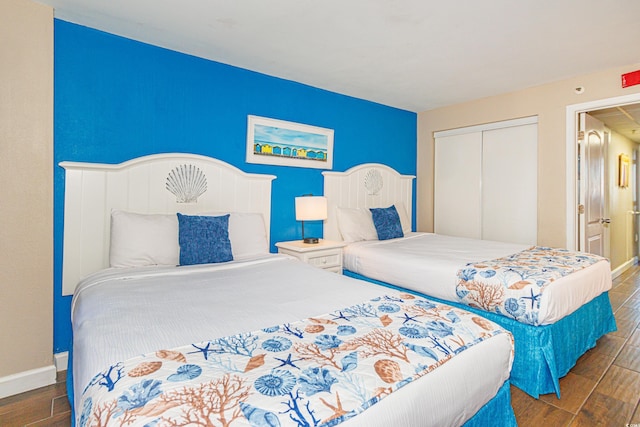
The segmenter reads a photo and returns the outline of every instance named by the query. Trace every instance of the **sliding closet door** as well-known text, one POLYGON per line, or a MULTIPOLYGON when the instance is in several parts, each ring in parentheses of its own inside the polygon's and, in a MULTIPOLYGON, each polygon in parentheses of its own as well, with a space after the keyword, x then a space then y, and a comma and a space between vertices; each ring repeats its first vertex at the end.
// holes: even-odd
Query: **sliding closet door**
POLYGON ((530 124, 486 131, 483 132, 482 178, 482 239, 525 244, 536 244, 537 238, 537 124, 530 124))
POLYGON ((434 177, 435 181, 434 198, 434 229, 436 233, 454 236, 468 237, 482 239, 482 224, 480 215, 481 205, 481 179, 482 135, 481 131, 476 133, 461 134, 436 138, 435 145, 435 158, 434 177))
POLYGON ((434 194, 434 231, 439 234, 535 245, 537 240, 537 117, 532 117, 435 133, 434 194))

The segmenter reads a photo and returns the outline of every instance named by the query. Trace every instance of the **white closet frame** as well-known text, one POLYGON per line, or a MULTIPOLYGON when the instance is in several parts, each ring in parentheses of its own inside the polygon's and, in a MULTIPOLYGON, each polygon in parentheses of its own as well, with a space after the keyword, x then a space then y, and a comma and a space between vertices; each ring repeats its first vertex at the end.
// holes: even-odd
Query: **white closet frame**
POLYGON ((434 133, 435 141, 434 185, 434 229, 435 233, 471 238, 529 244, 537 244, 537 116, 455 129, 434 133))

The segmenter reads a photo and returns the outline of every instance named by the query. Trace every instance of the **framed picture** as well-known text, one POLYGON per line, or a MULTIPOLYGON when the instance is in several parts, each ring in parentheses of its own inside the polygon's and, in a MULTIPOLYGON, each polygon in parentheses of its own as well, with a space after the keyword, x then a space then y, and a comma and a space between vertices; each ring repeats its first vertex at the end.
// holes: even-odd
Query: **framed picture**
POLYGON ((332 169, 333 157, 333 147, 334 131, 330 129, 290 122, 250 115, 248 119, 247 141, 246 162, 251 163, 325 169, 332 169))
POLYGON ((618 186, 624 188, 628 187, 629 185, 630 165, 630 161, 629 157, 625 154, 620 154, 618 157, 618 164, 619 168, 618 173, 618 186))

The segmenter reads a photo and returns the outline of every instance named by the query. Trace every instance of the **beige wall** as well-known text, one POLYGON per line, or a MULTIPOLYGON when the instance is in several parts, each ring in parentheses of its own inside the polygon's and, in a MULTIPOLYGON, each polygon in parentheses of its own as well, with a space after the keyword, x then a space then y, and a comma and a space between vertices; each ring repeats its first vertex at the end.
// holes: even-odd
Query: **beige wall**
POLYGON ((640 64, 636 64, 578 77, 520 91, 418 113, 417 206, 417 228, 421 231, 433 231, 433 153, 434 147, 433 132, 461 127, 536 115, 539 119, 538 136, 539 140, 538 155, 538 244, 553 246, 566 246, 566 154, 566 106, 573 105, 640 92, 640 86, 621 89, 621 74, 640 68, 640 64), (574 88, 582 86, 586 89, 582 95, 576 94, 574 88))
POLYGON ((0 0, 0 255, 0 384, 4 377, 53 366, 53 121, 53 9, 27 0, 0 0))
MULTIPOLYGON (((637 144, 617 133, 612 131, 608 151, 609 189, 609 215, 611 222, 609 229, 611 245, 610 258, 612 271, 616 269, 634 257, 634 242, 633 223, 634 217, 628 213, 634 210, 633 201, 633 183, 624 188, 618 186, 618 156, 625 153, 632 163, 633 151, 637 148, 637 144)), ((635 177, 630 177, 631 181, 635 177)))

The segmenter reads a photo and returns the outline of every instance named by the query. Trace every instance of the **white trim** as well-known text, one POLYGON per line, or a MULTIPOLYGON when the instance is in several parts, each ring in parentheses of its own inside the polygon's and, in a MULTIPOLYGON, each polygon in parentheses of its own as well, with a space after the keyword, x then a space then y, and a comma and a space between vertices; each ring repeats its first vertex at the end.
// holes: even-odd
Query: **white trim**
POLYGON ((52 365, 40 368, 34 369, 3 377, 0 378, 0 398, 11 396, 28 391, 53 384, 56 382, 56 369, 54 365, 52 365))
POLYGON ((577 166, 576 149, 576 141, 577 123, 576 118, 578 113, 599 109, 640 102, 640 93, 637 93, 628 95, 587 102, 585 103, 569 105, 566 108, 566 238, 565 247, 574 251, 577 247, 576 216, 577 218, 577 189, 576 170, 577 166))
POLYGON ((434 132, 434 138, 464 134, 505 128, 538 123, 538 115, 527 117, 502 121, 470 126, 447 130, 434 132))
POLYGON ((638 259, 638 257, 636 256, 629 260, 624 263, 612 271, 612 279, 614 279, 621 275, 623 273, 628 269, 637 263, 638 259))
POLYGON ((68 360, 69 352, 67 351, 65 352, 55 353, 54 356, 54 364, 56 368, 56 371, 59 372, 67 370, 68 366, 68 360))

